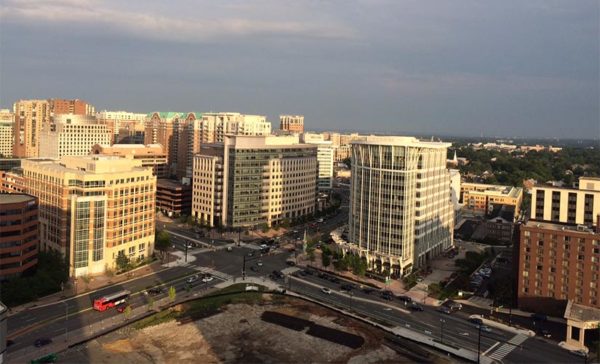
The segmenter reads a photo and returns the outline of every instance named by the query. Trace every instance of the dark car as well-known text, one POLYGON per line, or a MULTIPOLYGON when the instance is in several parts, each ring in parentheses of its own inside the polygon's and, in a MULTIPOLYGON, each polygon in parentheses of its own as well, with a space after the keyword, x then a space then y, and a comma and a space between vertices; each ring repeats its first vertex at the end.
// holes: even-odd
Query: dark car
POLYGON ((118 306, 117 305, 116 309, 119 313, 123 313, 128 306, 127 304, 122 304, 118 306))
POLYGON ((50 338, 39 338, 34 342, 34 346, 39 348, 47 345, 53 342, 52 341, 50 338))
POLYGON ((399 301, 404 302, 405 304, 405 305, 410 303, 412 302, 412 298, 408 296, 402 295, 397 297, 399 301))
POLYGON ((259 267, 257 266, 251 266, 251 268, 250 268, 253 272, 257 272, 259 271, 259 267))
POLYGON ((443 306, 439 306, 437 310, 438 311, 445 314, 451 314, 451 309, 447 307, 442 305, 443 306))
POLYGON ((277 279, 282 279, 284 277, 283 273, 279 272, 281 271, 274 270, 271 274, 272 278, 277 279))
POLYGON ((469 322, 473 323, 474 324, 479 326, 484 324, 483 323, 483 322, 481 318, 469 318, 469 322))
POLYGON ((381 297, 386 300, 393 300, 394 297, 392 292, 390 291, 382 291, 381 293, 381 297))
POLYGON ((151 295, 157 295, 163 293, 162 288, 158 287, 156 287, 149 289, 148 292, 151 295))
POLYGON ((551 338, 551 334, 549 330, 543 329, 539 331, 540 335, 546 338, 551 338))
POLYGON ((341 286, 341 290, 351 292, 354 287, 350 284, 342 284, 341 286))
POLYGON ((6 347, 9 347, 15 344, 16 343, 12 340, 8 339, 6 342, 6 347))
POLYGON ((407 307, 411 310, 416 311, 424 311, 424 307, 419 304, 411 301, 408 305, 407 307))
POLYGON ((372 288, 366 287, 361 290, 366 294, 370 294, 375 291, 374 290, 373 288, 372 288))
POLYGON ((309 269, 305 269, 304 272, 308 275, 313 275, 313 271, 309 269))
POLYGON ((329 280, 333 283, 339 284, 341 282, 340 279, 334 276, 330 277, 329 280))

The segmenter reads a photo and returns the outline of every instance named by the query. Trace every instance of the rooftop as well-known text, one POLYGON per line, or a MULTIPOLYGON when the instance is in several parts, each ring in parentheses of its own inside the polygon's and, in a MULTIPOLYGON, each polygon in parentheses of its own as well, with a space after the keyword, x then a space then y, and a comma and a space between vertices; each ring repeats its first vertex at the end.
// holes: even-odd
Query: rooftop
POLYGON ((371 135, 366 137, 363 139, 355 140, 351 141, 351 144, 383 145, 398 146, 420 147, 433 148, 447 148, 451 146, 451 143, 440 142, 426 141, 422 141, 414 137, 398 136, 377 136, 371 135))
POLYGON ((600 309, 575 303, 574 301, 569 301, 565 310, 564 317, 565 319, 584 322, 587 321, 593 321, 600 322, 600 309))
POLYGON ((20 203, 35 200, 35 197, 25 194, 0 194, 0 204, 5 204, 20 203))
POLYGON ((567 231, 579 233, 584 234, 596 234, 593 229, 583 225, 565 224, 546 222, 534 220, 529 220, 523 225, 529 227, 535 227, 548 230, 563 231, 567 231))

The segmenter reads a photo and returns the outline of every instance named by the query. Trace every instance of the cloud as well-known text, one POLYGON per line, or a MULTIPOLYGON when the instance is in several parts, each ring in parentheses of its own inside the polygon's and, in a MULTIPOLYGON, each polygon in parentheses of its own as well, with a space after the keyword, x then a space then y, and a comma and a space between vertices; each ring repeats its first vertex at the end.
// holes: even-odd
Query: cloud
POLYGON ((120 32, 140 38, 154 40, 196 43, 209 41, 219 38, 230 38, 256 36, 297 37, 319 39, 351 39, 357 36, 353 29, 342 24, 330 22, 317 22, 305 19, 294 20, 290 19, 274 20, 266 18, 252 18, 219 14, 203 14, 205 18, 191 15, 169 16, 159 14, 151 9, 140 11, 118 9, 114 6, 107 6, 105 2, 90 0, 64 0, 54 1, 42 0, 38 1, 32 0, 19 1, 7 0, 0 10, 0 21, 13 23, 36 24, 45 24, 55 26, 76 24, 83 28, 100 28, 109 32, 120 32))

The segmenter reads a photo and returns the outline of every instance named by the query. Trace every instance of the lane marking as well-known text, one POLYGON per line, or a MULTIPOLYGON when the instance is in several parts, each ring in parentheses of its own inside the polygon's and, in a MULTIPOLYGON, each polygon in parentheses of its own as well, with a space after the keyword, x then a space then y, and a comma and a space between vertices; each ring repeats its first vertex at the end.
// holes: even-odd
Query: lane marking
POLYGON ((482 355, 485 355, 492 350, 497 346, 501 343, 500 342, 496 342, 495 344, 490 347, 484 352, 483 353, 482 355))

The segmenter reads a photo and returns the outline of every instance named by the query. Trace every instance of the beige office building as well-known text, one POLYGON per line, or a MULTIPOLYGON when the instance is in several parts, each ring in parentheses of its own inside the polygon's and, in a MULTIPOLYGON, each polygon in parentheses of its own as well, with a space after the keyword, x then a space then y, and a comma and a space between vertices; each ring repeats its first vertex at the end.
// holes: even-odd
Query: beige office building
POLYGON ((50 109, 48 100, 20 100, 14 103, 13 110, 15 116, 14 120, 15 122, 13 130, 14 136, 13 156, 19 158, 26 158, 37 157, 39 154, 39 143, 40 133, 43 127, 50 123, 50 109))
POLYGON ((388 272, 396 276, 403 275, 426 265, 428 261, 453 245, 453 225, 454 220, 450 189, 450 176, 446 166, 446 153, 450 143, 430 142, 423 142, 411 137, 385 137, 369 136, 363 141, 353 141, 352 146, 352 167, 348 243, 343 246, 344 250, 354 252, 367 259, 370 269, 381 272, 388 272))
POLYGON ((523 198, 523 189, 519 187, 495 185, 475 183, 465 183, 461 183, 461 201, 463 205, 477 213, 487 214, 492 210, 494 205, 509 205, 515 207, 515 216, 519 216, 521 203, 523 198))
POLYGON ((204 145, 194 159, 192 214, 198 221, 202 221, 212 226, 253 227, 265 224, 269 226, 275 225, 287 220, 292 220, 314 213, 317 175, 317 149, 315 145, 301 144, 297 136, 226 136, 223 143, 204 145))
POLYGON ((160 144, 145 145, 135 144, 125 144, 103 145, 97 144, 92 147, 91 154, 98 155, 103 155, 116 156, 140 160, 142 163, 142 167, 147 167, 152 168, 153 174, 159 178, 168 178, 167 157, 160 144))
POLYGON ((54 117, 54 123, 45 128, 41 131, 40 140, 39 156, 45 158, 59 158, 63 156, 79 156, 88 155, 95 144, 110 144, 111 136, 105 125, 97 123, 95 117, 82 115, 68 114, 59 114, 54 117))
POLYGON ((63 157, 59 160, 35 159, 24 160, 22 164, 25 186, 28 193, 37 197, 39 201, 40 245, 41 250, 54 249, 68 256, 71 276, 79 276, 104 273, 107 269, 115 269, 117 253, 122 252, 134 262, 151 256, 154 247, 156 178, 150 168, 144 168, 141 161, 112 156, 80 156, 78 157, 63 157))
POLYGON ((0 156, 5 158, 9 158, 13 156, 14 134, 13 130, 14 124, 14 114, 10 110, 6 109, 0 109, 0 156))

